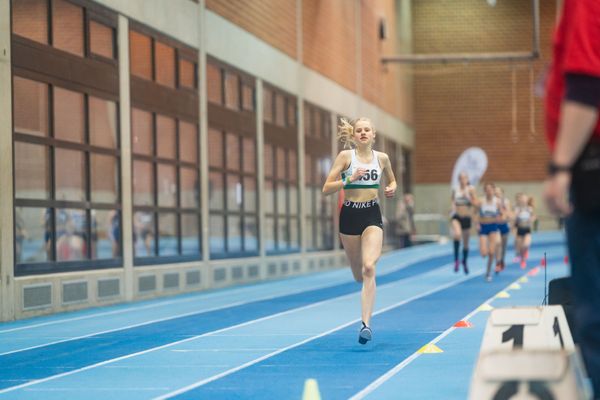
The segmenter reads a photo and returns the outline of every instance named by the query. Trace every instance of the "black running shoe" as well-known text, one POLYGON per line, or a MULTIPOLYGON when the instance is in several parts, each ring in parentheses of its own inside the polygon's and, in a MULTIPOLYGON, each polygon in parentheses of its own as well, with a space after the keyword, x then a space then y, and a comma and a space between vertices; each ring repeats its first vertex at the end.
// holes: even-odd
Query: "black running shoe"
POLYGON ((359 333, 359 337, 358 342, 363 345, 367 343, 368 341, 372 340, 372 332, 370 328, 363 322, 363 325, 359 333))

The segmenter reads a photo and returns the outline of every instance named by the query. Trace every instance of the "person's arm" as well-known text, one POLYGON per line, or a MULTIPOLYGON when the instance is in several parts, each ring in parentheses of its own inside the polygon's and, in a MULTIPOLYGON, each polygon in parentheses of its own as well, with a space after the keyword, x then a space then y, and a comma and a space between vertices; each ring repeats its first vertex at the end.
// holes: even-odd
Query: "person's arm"
POLYGON ((555 169, 547 180, 544 195, 547 204, 551 212, 560 215, 568 214, 571 210, 566 196, 571 179, 571 168, 581 153, 592 135, 593 131, 598 119, 598 105, 600 101, 600 77, 568 74, 566 79, 567 89, 565 99, 562 104, 556 146, 552 156, 552 163, 551 167, 555 169))
POLYGON ((396 179, 391 167, 391 163, 387 154, 383 153, 379 153, 382 161, 383 167, 383 173, 386 179, 387 185, 384 190, 385 196, 389 198, 393 197, 397 188, 396 179))
MULTIPOLYGON (((337 156, 332 167, 324 185, 322 191, 324 195, 329 195, 335 193, 344 188, 345 182, 339 178, 345 166, 349 163, 348 158, 348 151, 342 151, 337 156)), ((366 170, 363 168, 358 168, 351 176, 346 178, 350 184, 351 183, 357 180, 365 174, 366 170)))

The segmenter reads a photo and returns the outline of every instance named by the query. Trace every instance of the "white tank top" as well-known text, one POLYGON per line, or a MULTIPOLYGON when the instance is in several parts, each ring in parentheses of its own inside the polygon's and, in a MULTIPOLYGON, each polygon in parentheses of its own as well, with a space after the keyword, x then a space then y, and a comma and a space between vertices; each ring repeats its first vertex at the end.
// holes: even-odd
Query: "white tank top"
POLYGON ((490 203, 486 200, 488 199, 484 199, 480 207, 480 216, 486 218, 491 218, 499 216, 501 214, 500 211, 498 203, 498 200, 495 196, 490 203))
POLYGON ((521 208, 520 207, 515 210, 516 218, 516 222, 518 226, 525 227, 529 227, 531 224, 532 212, 532 208, 528 207, 521 208))
POLYGON ((376 152, 374 150, 372 159, 370 163, 364 163, 359 161, 356 155, 356 151, 355 149, 351 151, 352 160, 348 168, 342 172, 342 180, 350 176, 360 167, 366 169, 366 173, 358 180, 344 186, 345 189, 363 189, 380 188, 380 183, 382 170, 381 169, 376 152))

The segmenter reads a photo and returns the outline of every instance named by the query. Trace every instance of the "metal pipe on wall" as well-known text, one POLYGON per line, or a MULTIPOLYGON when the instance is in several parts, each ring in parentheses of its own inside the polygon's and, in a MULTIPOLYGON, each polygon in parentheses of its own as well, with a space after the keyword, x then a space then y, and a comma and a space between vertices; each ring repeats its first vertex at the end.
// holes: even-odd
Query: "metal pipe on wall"
POLYGON ((539 58, 540 54, 540 42, 539 38, 540 34, 539 21, 539 0, 532 0, 533 17, 532 18, 533 23, 532 52, 510 52, 476 53, 422 54, 414 54, 387 56, 381 59, 382 63, 403 63, 414 64, 437 63, 457 63, 480 62, 493 62, 504 61, 508 62, 515 61, 531 61, 539 58))

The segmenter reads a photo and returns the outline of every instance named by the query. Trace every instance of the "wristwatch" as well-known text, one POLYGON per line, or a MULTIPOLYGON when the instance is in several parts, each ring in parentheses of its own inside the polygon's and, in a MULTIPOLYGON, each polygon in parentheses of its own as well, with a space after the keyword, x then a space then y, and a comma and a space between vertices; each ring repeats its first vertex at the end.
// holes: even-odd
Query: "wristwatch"
POLYGON ((570 166, 562 165, 555 164, 555 163, 551 161, 548 165, 548 173, 551 177, 561 172, 571 172, 571 168, 570 166))

